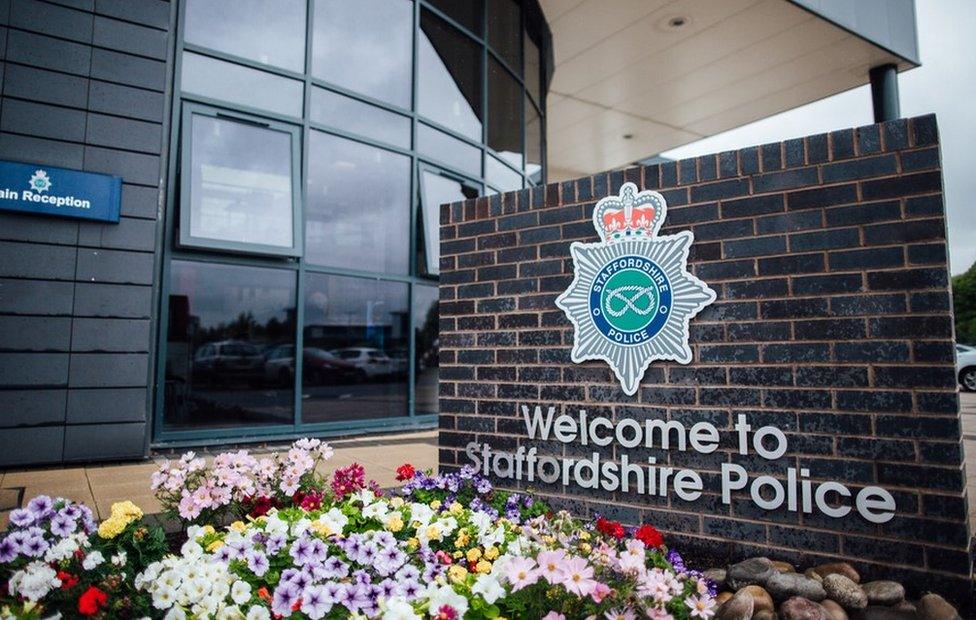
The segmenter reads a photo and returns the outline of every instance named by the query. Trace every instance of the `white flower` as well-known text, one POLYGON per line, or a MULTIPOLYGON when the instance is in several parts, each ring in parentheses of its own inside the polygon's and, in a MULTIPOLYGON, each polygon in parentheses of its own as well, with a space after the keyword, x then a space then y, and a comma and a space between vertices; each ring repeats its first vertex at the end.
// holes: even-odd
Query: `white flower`
POLYGON ((186 532, 188 539, 192 541, 197 539, 205 535, 206 533, 205 529, 201 526, 197 525, 192 525, 186 528, 186 532))
POLYGON ((22 570, 15 573, 11 578, 8 584, 8 591, 12 594, 21 596, 31 602, 37 602, 45 596, 53 589, 61 586, 61 581, 57 577, 56 571, 47 564, 41 561, 33 561, 22 570))
POLYGON ((181 548, 181 555, 185 558, 202 556, 204 552, 203 548, 193 540, 189 540, 183 544, 181 548))
POLYGON ((389 512, 389 508, 386 502, 374 502, 364 507, 361 512, 364 518, 373 518, 382 521, 389 512))
POLYGON ((246 620, 270 620, 271 616, 267 608, 259 605, 250 607, 246 616, 246 620))
POLYGON ((473 593, 480 594, 488 604, 492 604, 500 598, 505 596, 506 592, 500 583, 497 574, 480 574, 471 589, 473 593))
POLYGON ((165 615, 163 620, 185 620, 186 616, 185 612, 179 607, 174 607, 165 615))
POLYGON ((308 529, 311 524, 310 520, 306 518, 302 518, 297 521, 291 526, 291 536, 295 537, 299 537, 308 529))
POLYGON ((69 537, 63 539, 56 544, 50 547, 46 553, 44 559, 48 562, 56 562, 68 559, 79 547, 77 542, 73 537, 69 537))
POLYGON ((468 609, 468 603, 465 597, 455 592, 451 586, 447 585, 439 586, 435 584, 430 584, 425 594, 429 600, 429 612, 431 616, 437 615, 440 608, 447 605, 457 611, 458 617, 463 617, 468 609))
POLYGON ((101 552, 96 550, 88 554, 83 561, 82 565, 85 570, 92 570, 102 564, 105 560, 101 552))
POLYGON ((387 601, 385 610, 382 616, 382 620, 420 620, 421 616, 416 613, 411 605, 403 597, 395 597, 387 601))
POLYGON ((251 586, 246 581, 238 580, 233 585, 231 589, 231 597, 234 602, 239 605, 245 604, 251 597, 251 586))
POLYGON ((349 519, 338 508, 333 508, 320 516, 317 521, 328 528, 331 531, 337 534, 341 534, 343 530, 348 523, 349 519))
POLYGON ((411 517, 411 522, 419 522, 420 526, 426 527, 434 515, 434 511, 427 504, 414 503, 410 505, 411 517))
POLYGON ((277 534, 287 534, 289 530, 289 524, 278 517, 276 511, 273 511, 268 513, 264 528, 266 533, 270 535, 277 534))
POLYGON ((218 612, 216 616, 217 620, 244 620, 244 615, 239 608, 235 605, 233 606, 225 607, 218 612))
POLYGON ((176 600, 177 593, 175 589, 167 586, 159 586, 153 593, 153 606, 158 609, 162 610, 171 608, 176 600))
POLYGON ((125 551, 119 551, 117 554, 112 556, 111 561, 113 565, 121 567, 126 565, 127 559, 127 555, 125 551))

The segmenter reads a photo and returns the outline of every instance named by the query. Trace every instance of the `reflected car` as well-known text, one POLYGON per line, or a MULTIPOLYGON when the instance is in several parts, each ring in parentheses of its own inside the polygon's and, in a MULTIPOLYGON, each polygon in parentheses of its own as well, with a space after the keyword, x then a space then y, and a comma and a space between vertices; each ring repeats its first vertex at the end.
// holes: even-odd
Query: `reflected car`
POLYGON ((976 392, 976 348, 966 345, 956 344, 956 366, 958 381, 964 391, 971 392, 976 392))
POLYGON ((335 352, 338 358, 353 365, 364 373, 367 379, 385 378, 395 373, 395 364, 386 353, 376 348, 360 347, 351 347, 338 350, 335 352))
POLYGON ((251 384, 261 383, 264 375, 264 357, 258 347, 243 341, 229 340, 202 345, 197 351, 193 360, 193 374, 196 379, 215 384, 220 384, 244 381, 251 384))
MULTIPOLYGON (((318 348, 306 347, 303 350, 303 381, 308 384, 348 383, 362 381, 367 378, 366 373, 351 363, 341 359, 332 353, 318 348)), ((294 379, 294 345, 279 345, 267 354, 264 367, 264 378, 268 382, 290 387, 294 379)))

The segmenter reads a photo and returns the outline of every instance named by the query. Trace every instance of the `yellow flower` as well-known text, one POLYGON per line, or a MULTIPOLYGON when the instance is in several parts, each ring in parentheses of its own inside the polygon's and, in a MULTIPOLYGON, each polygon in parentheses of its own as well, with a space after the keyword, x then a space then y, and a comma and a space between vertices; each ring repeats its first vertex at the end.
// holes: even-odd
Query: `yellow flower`
POLYGON ((476 547, 467 551, 466 557, 469 562, 475 562, 481 558, 482 554, 481 550, 476 547))
POLYGON ((427 538, 431 540, 439 540, 441 536, 441 532, 439 528, 436 524, 428 526, 426 532, 427 538))
POLYGON ((125 528, 126 522, 119 518, 114 516, 107 519, 100 524, 98 528, 99 536, 105 539, 110 539, 119 535, 125 528))
POLYGON ((430 502, 429 506, 434 510, 438 510, 441 506, 442 504, 440 500, 434 500, 430 502))
POLYGON ((335 533, 326 523, 320 520, 316 520, 309 525, 309 529, 318 534, 322 536, 329 536, 335 533))
POLYGON ((591 536, 587 531, 584 530, 579 533, 579 538, 582 540, 588 540, 592 537, 591 536))
POLYGON ((203 526, 202 530, 205 535, 210 535, 216 533, 215 529, 212 525, 208 524, 204 526, 203 526))
POLYGON ((467 577, 468 573, 467 569, 460 565, 456 564, 451 566, 448 570, 448 577, 456 583, 460 583, 464 581, 467 577))
POLYGON ((491 546, 486 549, 484 553, 484 557, 488 560, 495 560, 499 555, 499 551, 496 546, 491 546))
POLYGON ((461 514, 463 511, 463 505, 456 501, 451 504, 449 510, 452 514, 457 515, 461 514))
POLYGON ((470 537, 466 531, 462 530, 456 538, 455 541, 455 548, 461 548, 467 546, 470 541, 470 537))
POLYGON ((592 547, 589 543, 581 543, 579 547, 582 553, 587 554, 591 551, 592 547))
POLYGON ((458 550, 458 551, 453 552, 452 557, 455 559, 459 559, 464 557, 464 553, 462 551, 458 550))
POLYGON ((243 532, 248 528, 242 521, 238 520, 229 525, 228 528, 229 530, 239 532, 243 532))
POLYGON ((398 513, 394 513, 387 518, 385 526, 388 531, 393 532, 398 532, 403 529, 404 525, 403 520, 398 513))
POLYGON ((396 509, 401 508, 406 502, 400 497, 394 497, 389 502, 390 506, 396 509))
POLYGON ((113 503, 111 507, 111 517, 121 517, 130 521, 137 519, 142 518, 143 514, 142 510, 132 502, 126 499, 125 501, 113 503))
POLYGON ((210 543, 206 548, 207 552, 212 552, 218 550, 224 545, 223 541, 218 539, 210 543))
POLYGON ((490 573, 492 568, 492 564, 485 560, 480 560, 476 565, 476 571, 479 573, 490 573))
POLYGON ((417 549, 419 546, 419 541, 416 537, 412 537, 407 541, 408 549, 412 551, 417 549))

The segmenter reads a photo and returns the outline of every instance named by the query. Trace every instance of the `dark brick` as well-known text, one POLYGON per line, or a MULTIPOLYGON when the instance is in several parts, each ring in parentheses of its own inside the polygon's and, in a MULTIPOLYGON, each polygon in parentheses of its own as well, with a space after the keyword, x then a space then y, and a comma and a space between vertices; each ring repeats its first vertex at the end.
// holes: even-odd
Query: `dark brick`
POLYGON ((824 317, 828 315, 828 300, 824 298, 804 298, 799 299, 773 300, 760 302, 760 312, 763 317, 768 319, 791 318, 824 317))
POLYGON ((825 319, 819 320, 794 321, 794 335, 797 340, 844 340, 863 339, 866 335, 865 321, 861 319, 825 319))
POLYGON ((805 162, 805 153, 804 142, 802 138, 798 138, 788 140, 784 142, 785 160, 785 166, 790 168, 802 166, 805 162))
POLYGON ((941 172, 937 171, 910 174, 886 179, 868 181, 862 182, 862 195, 864 200, 877 200, 940 191, 942 186, 941 172))
POLYGON ((850 129, 845 129, 832 132, 829 134, 832 160, 846 159, 854 156, 854 132, 850 129))
POLYGON ((920 269, 913 269, 873 272, 867 274, 869 289, 874 290, 909 290, 929 288, 940 288, 948 286, 948 275, 945 268, 922 268, 920 269))
POLYGON ((912 407, 912 398, 910 393, 904 392, 875 390, 869 391, 844 390, 837 392, 836 401, 836 408, 843 411, 900 412, 910 411, 912 407))
POLYGON ((745 259, 747 260, 726 261, 707 263, 700 263, 696 265, 695 273, 700 278, 706 281, 733 279, 756 276, 755 260, 745 259))
POLYGON ((824 183, 829 183, 892 175, 897 172, 897 163, 894 155, 888 154, 867 158, 857 159, 822 166, 822 177, 824 183))
POLYGON ((786 246, 786 236, 770 236, 728 241, 723 242, 724 255, 728 258, 737 258, 755 256, 764 256, 784 253, 787 251, 786 246))
POLYGON ((765 192, 777 191, 813 185, 818 182, 818 176, 816 168, 810 168, 792 169, 779 172, 773 172, 757 176, 753 178, 753 188, 756 193, 765 192))
POLYGON ((833 297, 830 301, 832 314, 842 316, 868 315, 902 313, 907 310, 904 295, 900 294, 887 294, 885 295, 864 295, 833 297))
POLYGON ((813 164, 827 161, 829 157, 828 148, 828 141, 826 133, 806 137, 808 163, 813 164))
POLYGON ((947 292, 924 292, 922 293, 913 293, 909 296, 911 312, 931 312, 948 311, 950 306, 950 298, 947 292))
POLYGON ((739 153, 741 175, 749 175, 757 173, 760 169, 759 158, 759 148, 754 146, 741 149, 739 153))
POLYGON ((782 146, 779 142, 760 145, 760 150, 762 166, 764 172, 779 170, 783 168, 782 146))
POLYGON ((858 246, 860 242, 859 230, 855 228, 848 228, 793 234, 789 235, 789 243, 791 252, 797 252, 854 247, 858 246))
POLYGON ((793 278, 793 293, 803 295, 859 292, 862 288, 862 277, 858 274, 833 274, 818 276, 806 276, 793 278))
POLYGON ((830 360, 830 345, 826 343, 790 343, 786 344, 768 344, 762 346, 762 362, 767 363, 817 362, 826 362, 830 360))
POLYGON ((786 279, 779 278, 777 279, 765 279, 737 282, 730 282, 725 285, 725 297, 730 299, 741 298, 761 298, 785 296, 788 292, 788 284, 786 279))
POLYGON ((819 273, 825 271, 823 254, 792 254, 784 256, 768 258, 758 259, 759 275, 785 275, 805 273, 819 273))
POLYGON ((935 195, 914 197, 906 199, 906 215, 910 217, 929 216, 940 216, 944 215, 944 207, 941 193, 935 195))
POLYGON ((812 387, 866 387, 868 383, 868 373, 866 367, 809 366, 798 368, 796 372, 796 385, 812 387))
POLYGON ((798 210, 831 206, 852 203, 857 201, 857 189, 855 184, 848 184, 790 192, 786 196, 788 210, 798 210))
POLYGON ((869 319, 869 332, 872 337, 889 338, 922 338, 926 337, 947 338, 951 337, 952 327, 950 319, 946 316, 922 316, 920 317, 882 317, 869 319))
POLYGON ((873 225, 864 227, 864 233, 865 245, 883 245, 945 239, 945 225, 944 220, 928 219, 926 220, 915 220, 873 225))
POLYGON ((761 322, 739 322, 728 325, 727 329, 729 341, 742 341, 751 342, 770 341, 789 340, 791 331, 789 322, 773 322, 763 321, 761 322))
POLYGON ((695 203, 719 200, 726 198, 738 197, 749 193, 749 183, 748 179, 733 179, 731 180, 720 181, 699 185, 691 188, 691 202, 695 203))
POLYGON ((759 350, 757 346, 753 345, 703 345, 698 348, 698 356, 700 362, 714 363, 715 362, 759 362, 759 350))
POLYGON ((731 218, 780 212, 785 210, 784 196, 780 195, 768 195, 742 198, 722 201, 721 206, 722 218, 731 218))
POLYGON ((938 148, 929 148, 916 151, 904 152, 901 155, 902 169, 907 172, 931 169, 939 167, 940 161, 940 156, 938 148))
POLYGON ((909 366, 879 366, 875 368, 874 373, 875 385, 883 387, 902 388, 954 388, 957 384, 954 368, 950 366, 924 366, 917 364, 909 366))
POLYGON ((858 145, 858 150, 861 155, 875 153, 881 151, 881 134, 879 125, 867 125, 856 129, 858 145))
POLYGON ((718 171, 721 178, 726 178, 738 175, 737 153, 734 151, 726 151, 718 154, 718 163, 719 167, 718 171))
POLYGON ((943 264, 947 262, 947 249, 945 243, 931 243, 927 244, 913 245, 908 246, 908 263, 917 265, 920 264, 943 264))
POLYGON ((911 120, 911 130, 912 142, 914 146, 923 146, 938 143, 939 139, 935 115, 931 114, 924 116, 915 118, 911 120))
POLYGON ((909 346, 903 342, 873 341, 864 341, 860 342, 840 342, 835 344, 835 357, 838 362, 900 362, 909 360, 909 346))
POLYGON ((820 228, 822 221, 822 213, 818 210, 809 210, 805 211, 795 212, 756 218, 756 233, 760 235, 820 228))
POLYGON ((879 248, 831 252, 828 255, 830 271, 874 269, 905 266, 904 253, 902 247, 879 248))
POLYGON ((752 220, 746 219, 740 219, 738 220, 726 221, 704 224, 700 224, 693 227, 696 240, 700 239, 704 241, 739 238, 753 235, 753 225, 752 220))

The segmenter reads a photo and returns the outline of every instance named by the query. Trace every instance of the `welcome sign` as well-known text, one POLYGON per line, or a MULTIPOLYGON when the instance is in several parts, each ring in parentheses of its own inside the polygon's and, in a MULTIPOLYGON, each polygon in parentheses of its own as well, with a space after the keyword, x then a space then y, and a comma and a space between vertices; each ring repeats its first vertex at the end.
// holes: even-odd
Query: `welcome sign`
POLYGON ((77 218, 117 223, 120 212, 122 179, 118 177, 53 167, 5 161, 0 161, 0 209, 37 214, 77 218))

